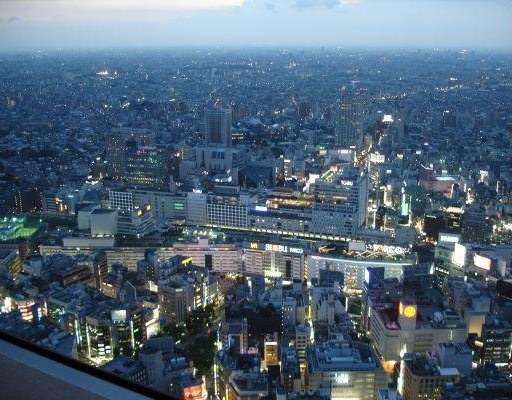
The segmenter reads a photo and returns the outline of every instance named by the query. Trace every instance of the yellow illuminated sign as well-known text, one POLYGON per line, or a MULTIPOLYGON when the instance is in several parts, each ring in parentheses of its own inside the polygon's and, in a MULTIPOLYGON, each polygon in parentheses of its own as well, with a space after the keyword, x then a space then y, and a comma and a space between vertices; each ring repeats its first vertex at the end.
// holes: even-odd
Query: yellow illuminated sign
POLYGON ((401 302, 399 305, 399 312, 400 314, 406 316, 404 317, 410 318, 414 317, 416 314, 416 309, 415 307, 411 305, 408 305, 404 306, 401 302))
POLYGON ((191 258, 193 257, 188 257, 190 258, 187 258, 182 261, 182 265, 186 266, 191 263, 193 259, 191 258))
POLYGON ((404 310, 404 315, 409 318, 414 317, 416 313, 416 309, 412 306, 406 306, 404 310))
POLYGON ((256 242, 251 242, 250 244, 250 248, 253 249, 258 249, 258 243, 256 242))

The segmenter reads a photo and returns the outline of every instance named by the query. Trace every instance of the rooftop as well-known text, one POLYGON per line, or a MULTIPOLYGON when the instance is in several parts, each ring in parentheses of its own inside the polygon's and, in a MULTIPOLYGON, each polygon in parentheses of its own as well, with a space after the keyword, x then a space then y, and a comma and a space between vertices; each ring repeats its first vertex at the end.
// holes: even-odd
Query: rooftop
POLYGON ((308 346, 307 353, 308 364, 311 371, 371 371, 382 368, 380 362, 371 346, 365 343, 353 342, 349 340, 331 340, 327 342, 308 346))

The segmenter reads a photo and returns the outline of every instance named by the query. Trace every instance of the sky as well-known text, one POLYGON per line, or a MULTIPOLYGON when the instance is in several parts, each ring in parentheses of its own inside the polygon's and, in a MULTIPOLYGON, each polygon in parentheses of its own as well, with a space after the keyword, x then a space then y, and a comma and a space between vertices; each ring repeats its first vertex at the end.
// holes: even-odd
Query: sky
POLYGON ((429 48, 480 49, 512 51, 512 0, 0 0, 0 51, 19 51, 92 48, 154 48, 183 46, 198 47, 308 47, 335 46, 347 48, 429 48))

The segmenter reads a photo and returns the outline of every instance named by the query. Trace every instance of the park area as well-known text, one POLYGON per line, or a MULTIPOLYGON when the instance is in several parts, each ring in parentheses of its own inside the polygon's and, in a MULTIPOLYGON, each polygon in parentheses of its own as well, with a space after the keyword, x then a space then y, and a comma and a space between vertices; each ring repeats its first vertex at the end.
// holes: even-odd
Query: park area
POLYGON ((42 225, 40 222, 29 222, 26 217, 4 217, 0 219, 0 242, 4 242, 13 241, 21 238, 22 239, 30 238, 39 231, 42 225))

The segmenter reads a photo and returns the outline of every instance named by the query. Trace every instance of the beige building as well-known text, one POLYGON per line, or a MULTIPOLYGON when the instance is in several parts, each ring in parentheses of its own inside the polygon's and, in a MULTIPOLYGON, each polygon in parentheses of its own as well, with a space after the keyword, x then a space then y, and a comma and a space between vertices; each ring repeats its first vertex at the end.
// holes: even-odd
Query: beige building
POLYGON ((167 259, 176 255, 180 255, 192 258, 192 264, 207 268, 214 272, 222 273, 233 272, 240 272, 242 268, 242 249, 238 248, 234 245, 230 244, 210 244, 208 239, 200 239, 195 243, 176 243, 172 247, 159 249, 159 254, 162 259, 167 259))
POLYGON ((194 284, 179 283, 170 281, 168 282, 159 282, 158 287, 158 297, 160 312, 160 316, 168 322, 176 324, 182 324, 186 322, 187 315, 194 307, 194 284))
POLYGON ((374 306, 369 310, 371 314, 370 325, 371 335, 377 350, 382 358, 387 362, 394 363, 401 359, 402 355, 409 352, 416 352, 433 351, 438 344, 448 342, 465 342, 467 334, 466 325, 458 313, 452 310, 446 310, 442 312, 435 312, 431 315, 423 315, 418 309, 417 305, 412 302, 401 301, 397 306, 381 308, 374 306))
POLYGON ((401 362, 400 371, 400 375, 398 381, 398 389, 404 400, 435 400, 440 399, 440 390, 444 384, 451 382, 458 383, 460 376, 457 368, 440 368, 435 361, 426 354, 416 353, 407 353, 401 362))
POLYGON ((297 279, 304 280, 306 264, 304 253, 302 248, 285 245, 252 242, 247 244, 244 250, 244 271, 248 273, 263 274, 270 277, 281 277, 285 280, 290 280, 297 279))

